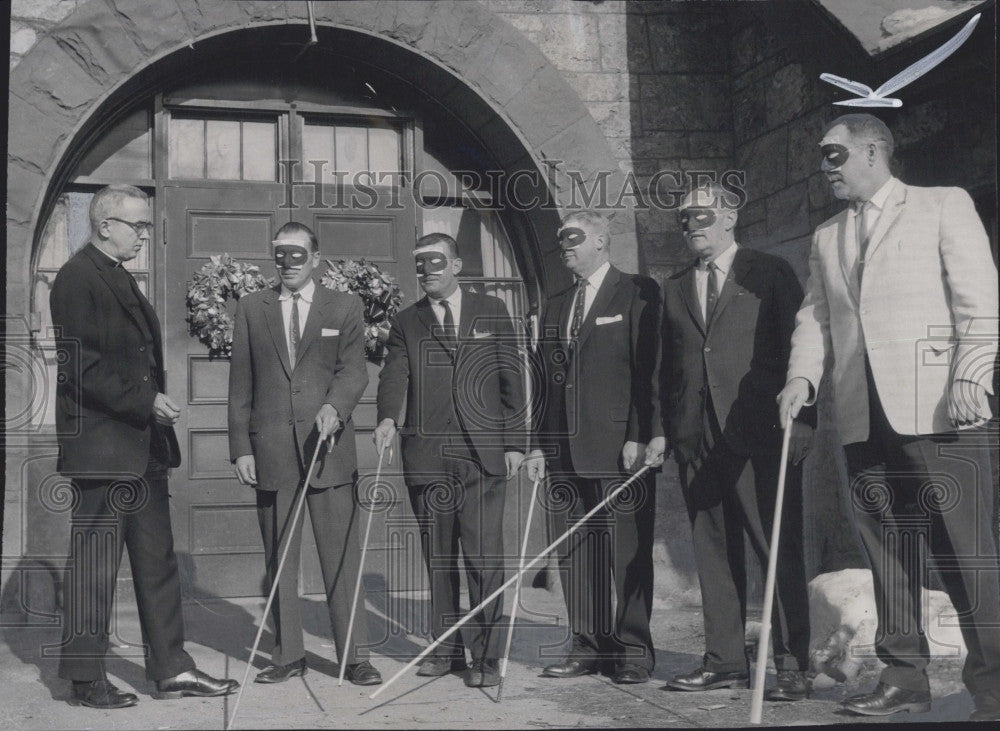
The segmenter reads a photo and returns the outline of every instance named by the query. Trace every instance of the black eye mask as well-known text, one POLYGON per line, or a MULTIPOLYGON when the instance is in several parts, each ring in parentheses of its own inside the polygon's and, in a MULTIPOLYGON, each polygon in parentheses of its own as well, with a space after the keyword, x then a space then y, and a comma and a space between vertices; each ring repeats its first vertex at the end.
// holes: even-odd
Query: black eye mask
POLYGON ((688 207, 678 212, 677 216, 678 222, 685 233, 710 227, 717 219, 717 214, 712 208, 688 207))
POLYGON ((309 256, 309 252, 303 247, 297 245, 279 244, 275 244, 274 249, 274 260, 277 267, 284 268, 299 266, 303 265, 307 260, 309 256))
POLYGON ((587 235, 585 231, 576 227, 568 227, 560 230, 558 234, 560 247, 564 249, 572 249, 584 243, 587 239, 587 235))
POLYGON ((415 263, 417 275, 421 277, 431 274, 436 274, 444 271, 447 267, 448 261, 446 256, 442 253, 434 251, 415 254, 415 263))
POLYGON ((835 169, 839 168, 846 162, 850 155, 850 151, 845 146, 834 143, 830 143, 821 146, 821 152, 825 162, 829 163, 830 169, 835 169))

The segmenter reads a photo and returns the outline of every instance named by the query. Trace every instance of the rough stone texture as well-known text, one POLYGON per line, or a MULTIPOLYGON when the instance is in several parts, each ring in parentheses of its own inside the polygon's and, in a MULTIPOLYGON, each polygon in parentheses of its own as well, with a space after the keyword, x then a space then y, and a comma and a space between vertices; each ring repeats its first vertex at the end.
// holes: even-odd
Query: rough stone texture
POLYGON ((15 20, 11 22, 10 41, 9 53, 20 55, 26 53, 36 43, 38 36, 35 29, 24 23, 15 20))
POLYGON ((799 115, 803 110, 808 102, 804 72, 801 63, 792 63, 776 71, 770 78, 767 84, 765 96, 768 127, 773 127, 789 121, 799 115))
POLYGON ((729 33, 726 15, 720 14, 703 15, 688 13, 650 16, 647 21, 655 71, 663 73, 685 73, 700 74, 723 73, 727 71, 728 55, 725 45, 729 33))
POLYGON ((628 101, 629 93, 629 85, 623 85, 621 75, 617 73, 596 73, 586 72, 580 73, 568 72, 563 75, 584 102, 609 102, 628 101))
POLYGON ((31 103, 42 112, 67 124, 72 124, 78 117, 104 90, 78 63, 78 59, 69 53, 52 38, 43 38, 10 74, 10 88, 27 100, 30 94, 31 103))
POLYGON ((783 188, 786 182, 787 140, 787 129, 782 127, 766 134, 737 149, 736 158, 736 168, 746 172, 747 190, 751 200, 771 194, 783 188))
POLYGON ((51 164, 55 162, 56 148, 53 143, 62 140, 66 134, 65 129, 49 115, 44 114, 13 93, 9 95, 8 112, 8 160, 15 161, 41 175, 45 173, 51 164))
POLYGON ((781 241, 805 235, 809 232, 808 205, 808 184, 803 181, 769 196, 766 200, 768 235, 775 241, 781 241))
POLYGON ((581 72, 602 70, 601 61, 601 41, 599 33, 599 19, 581 11, 564 14, 542 14, 526 16, 500 15, 525 34, 528 39, 535 43, 559 70, 581 72))
POLYGON ((792 182, 804 180, 815 174, 819 169, 821 158, 819 151, 819 142, 822 137, 822 133, 829 120, 833 118, 826 109, 819 108, 794 120, 788 126, 788 181, 792 182))
MULTIPOLYGON (((100 3, 89 3, 83 5, 50 34, 86 73, 103 87, 113 84, 124 77, 142 62, 145 55, 136 43, 134 34, 127 32, 120 22, 120 16, 108 13, 107 7, 100 3)), ((162 4, 157 7, 175 7, 168 4, 162 4)))
POLYGON ((128 36, 142 52, 145 57, 154 56, 176 45, 181 38, 191 38, 191 31, 179 7, 173 3, 155 3, 150 5, 139 0, 112 0, 111 4, 128 36), (137 23, 134 18, 141 19, 137 23))
POLYGON ((725 75, 671 75, 662 77, 643 76, 640 80, 640 100, 643 126, 646 131, 659 130, 722 130, 728 128, 731 118, 730 106, 728 102, 729 84, 725 75))
POLYGON ((629 102, 594 102, 589 105, 591 113, 606 136, 610 138, 620 138, 629 136, 631 130, 629 102))
POLYGON ((11 18, 29 19, 54 23, 61 20, 73 12, 78 4, 78 0, 14 0, 11 4, 11 18))

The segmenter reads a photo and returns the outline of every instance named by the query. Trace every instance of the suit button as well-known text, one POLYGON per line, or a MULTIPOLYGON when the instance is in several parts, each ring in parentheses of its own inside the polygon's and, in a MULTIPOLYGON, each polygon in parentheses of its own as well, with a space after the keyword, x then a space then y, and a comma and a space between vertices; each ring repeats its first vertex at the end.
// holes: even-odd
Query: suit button
POLYGON ((148 377, 149 376, 143 376, 143 381, 146 382, 149 380, 148 377))
POLYGON ((143 352, 145 351, 145 347, 144 346, 140 346, 139 348, 139 352, 143 352))
POLYGON ((293 420, 290 419, 288 422, 288 425, 293 425, 293 420))
POLYGON ((706 345, 703 349, 704 352, 711 352, 711 347, 707 346, 706 345))
POLYGON ((300 391, 298 390, 292 390, 291 394, 296 395, 300 393, 300 391))
POLYGON ((570 383, 569 383, 564 387, 568 390, 572 389, 574 386, 574 384, 570 383))

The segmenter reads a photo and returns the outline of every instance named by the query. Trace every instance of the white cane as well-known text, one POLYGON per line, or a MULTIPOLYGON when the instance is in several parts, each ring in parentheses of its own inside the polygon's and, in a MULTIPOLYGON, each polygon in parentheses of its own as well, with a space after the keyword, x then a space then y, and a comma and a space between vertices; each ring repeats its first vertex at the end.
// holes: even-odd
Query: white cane
MULTIPOLYGON (((351 641, 363 575, 363 569, 366 556, 373 516, 375 511, 373 504, 369 510, 363 542, 351 611, 344 650, 344 657, 340 658, 340 669, 338 683, 338 687, 342 686, 348 659, 350 653, 351 641)), ((381 472, 385 450, 385 444, 379 452, 379 457, 372 496, 373 503, 377 498, 379 490, 381 472)))
POLYGON ((615 489, 576 523, 527 564, 520 568, 517 573, 486 598, 440 636, 398 672, 386 683, 368 697, 373 699, 386 690, 397 680, 425 657, 432 652, 446 639, 456 632, 476 614, 503 592, 508 587, 520 578, 522 574, 534 566, 565 540, 595 514, 604 507, 627 487, 650 469, 648 465, 643 467, 615 489))
POLYGON ((524 529, 524 533, 519 558, 519 567, 515 589, 504 653, 500 667, 500 677, 496 701, 498 704, 502 700, 503 689, 512 642, 516 616, 520 598, 520 593, 522 584, 521 580, 528 543, 529 533, 540 479, 536 478, 534 482, 527 516, 524 529))
POLYGON ((771 629, 771 619, 780 533, 782 510, 792 423, 792 417, 790 411, 786 418, 781 454, 775 510, 769 551, 761 631, 757 651, 757 657, 751 706, 751 724, 761 724, 767 659, 771 629))
POLYGON ((229 718, 225 728, 232 729, 243 692, 246 687, 248 678, 277 589, 279 585, 280 576, 293 538, 295 533, 295 529, 302 511, 320 449, 327 437, 322 437, 318 441, 304 482, 296 502, 293 518, 286 533, 285 544, 274 577, 271 589, 265 607, 261 623, 257 633, 238 694, 234 703, 233 711, 229 718))

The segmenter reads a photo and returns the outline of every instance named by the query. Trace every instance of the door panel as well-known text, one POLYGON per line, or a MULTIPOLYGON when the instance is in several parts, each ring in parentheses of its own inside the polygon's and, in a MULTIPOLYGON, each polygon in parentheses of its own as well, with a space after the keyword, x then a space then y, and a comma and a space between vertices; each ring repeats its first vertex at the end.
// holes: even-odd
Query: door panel
MULTIPOLYGON (((403 307, 412 303, 418 290, 410 253, 415 239, 415 207, 408 196, 385 197, 367 210, 335 209, 320 205, 285 208, 287 189, 282 184, 233 184, 198 181, 163 187, 166 280, 164 330, 170 396, 183 407, 177 427, 183 462, 171 477, 172 511, 176 547, 185 575, 185 584, 203 593, 227 597, 265 594, 262 550, 252 489, 238 484, 229 461, 227 428, 228 360, 209 358, 205 347, 188 333, 185 301, 187 284, 212 255, 228 253, 241 262, 257 264, 265 276, 275 275, 270 243, 279 227, 292 218, 316 230, 323 259, 367 258, 398 279, 404 294, 403 307)), ((376 398, 379 366, 369 363, 369 384, 354 416, 357 437, 360 476, 374 474, 378 460, 370 437, 376 421, 376 398)), ((380 572, 389 564, 390 544, 403 548, 398 538, 391 541, 384 527, 387 517, 407 525, 412 516, 400 476, 391 477, 398 499, 390 512, 376 514, 367 573, 380 572)), ((323 584, 310 523, 305 521, 300 579, 303 593, 323 593, 323 584)), ((389 577, 389 589, 418 590, 424 580, 392 570, 389 577)), ((368 514, 360 512, 362 530, 368 514)))
MULTIPOLYGON (((253 490, 237 483, 229 459, 227 421, 229 363, 224 359, 209 359, 206 347, 188 333, 186 301, 187 284, 212 255, 228 253, 242 262, 258 264, 266 277, 275 272, 269 246, 276 230, 288 220, 288 212, 280 207, 285 191, 280 184, 230 185, 198 182, 163 187, 164 242, 166 268, 164 334, 170 397, 183 409, 177 427, 183 463, 171 476, 171 505, 175 544, 187 586, 200 592, 223 597, 260 595, 264 582, 264 563, 253 490)), ((235 302, 229 302, 229 311, 235 310, 235 302)))
MULTIPOLYGON (((364 258, 377 264, 382 271, 395 277, 403 294, 402 308, 412 304, 419 292, 411 253, 416 239, 415 205, 408 189, 357 189, 350 186, 318 185, 311 183, 294 189, 292 219, 310 227, 317 235, 323 258, 333 261, 364 258)), ((397 444, 395 469, 383 468, 383 480, 393 485, 393 495, 397 497, 388 513, 379 511, 374 516, 364 574, 377 573, 386 577, 386 586, 391 590, 413 590, 414 577, 401 577, 395 567, 386 575, 384 568, 389 564, 390 545, 384 527, 386 520, 401 516, 404 522, 413 516, 399 469, 399 450, 397 444)), ((376 400, 379 365, 368 363, 369 383, 352 416, 355 426, 361 496, 365 495, 377 468, 377 456, 371 435, 376 425, 376 400)), ((301 586, 304 593, 321 593, 324 589, 311 526, 307 525, 303 535, 301 586)), ((362 538, 370 502, 363 501, 359 517, 359 542, 362 538)), ((326 272, 325 262, 319 269, 326 272)))

